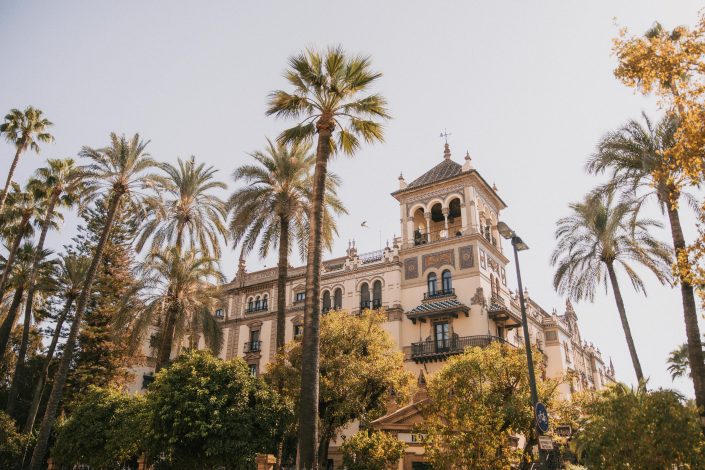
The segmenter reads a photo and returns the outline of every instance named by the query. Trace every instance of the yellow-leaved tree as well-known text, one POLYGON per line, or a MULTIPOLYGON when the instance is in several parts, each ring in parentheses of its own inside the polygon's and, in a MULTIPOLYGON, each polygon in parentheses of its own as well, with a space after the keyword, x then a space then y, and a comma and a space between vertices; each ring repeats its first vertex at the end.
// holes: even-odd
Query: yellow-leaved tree
MULTIPOLYGON (((692 28, 681 26, 669 31, 657 23, 643 35, 631 35, 626 28, 621 29, 618 37, 614 39, 613 52, 619 61, 614 74, 621 82, 645 95, 655 95, 668 116, 677 122, 678 128, 675 132, 672 145, 659 149, 662 163, 654 168, 654 181, 659 181, 670 188, 669 217, 676 256, 675 275, 680 284, 687 339, 688 360, 691 368, 696 400, 699 411, 701 427, 705 433, 705 358, 703 354, 695 298, 695 287, 705 285, 705 214, 700 212, 699 238, 690 246, 686 244, 680 222, 671 215, 677 213, 678 200, 685 185, 699 186, 705 179, 705 14, 701 14, 696 25, 692 28)), ((702 288, 699 293, 704 302, 702 288)))
MULTIPOLYGON (((462 354, 451 358, 443 368, 431 377, 428 383, 428 400, 423 406, 424 422, 418 426, 418 431, 424 438, 426 457, 433 467, 451 469, 484 468, 506 469, 513 468, 521 462, 523 451, 518 445, 518 436, 531 436, 534 423, 527 369, 527 361, 524 349, 493 342, 488 348, 469 348, 462 354)), ((558 403, 557 394, 558 379, 543 379, 545 368, 541 353, 536 349, 534 353, 539 400, 550 409, 556 408, 558 403)))

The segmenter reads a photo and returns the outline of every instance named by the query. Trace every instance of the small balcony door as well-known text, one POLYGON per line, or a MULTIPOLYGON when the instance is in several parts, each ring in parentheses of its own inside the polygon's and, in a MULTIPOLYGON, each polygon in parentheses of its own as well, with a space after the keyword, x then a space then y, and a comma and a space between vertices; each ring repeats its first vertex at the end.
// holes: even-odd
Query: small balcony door
POLYGON ((450 346, 450 339, 449 326, 448 322, 438 322, 433 324, 434 332, 434 340, 437 353, 438 352, 447 351, 450 346))

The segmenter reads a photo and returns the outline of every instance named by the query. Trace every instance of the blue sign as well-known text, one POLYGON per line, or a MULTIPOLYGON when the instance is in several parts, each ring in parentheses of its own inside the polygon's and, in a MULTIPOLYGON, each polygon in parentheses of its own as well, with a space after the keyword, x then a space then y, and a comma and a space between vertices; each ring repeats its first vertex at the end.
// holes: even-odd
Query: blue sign
POLYGON ((549 428, 549 418, 547 410, 544 404, 539 402, 535 407, 535 413, 536 423, 538 428, 541 433, 546 433, 549 428))

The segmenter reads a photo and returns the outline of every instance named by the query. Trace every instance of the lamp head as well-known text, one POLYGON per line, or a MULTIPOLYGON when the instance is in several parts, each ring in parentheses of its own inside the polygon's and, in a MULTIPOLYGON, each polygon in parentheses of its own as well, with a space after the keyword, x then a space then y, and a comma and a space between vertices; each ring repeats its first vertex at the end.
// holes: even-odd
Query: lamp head
POLYGON ((512 244, 516 247, 517 251, 521 251, 528 250, 529 248, 527 244, 519 237, 515 235, 512 239, 512 244))
POLYGON ((510 239, 514 236, 514 232, 505 222, 501 221, 497 223, 497 229, 501 236, 506 239, 510 239))

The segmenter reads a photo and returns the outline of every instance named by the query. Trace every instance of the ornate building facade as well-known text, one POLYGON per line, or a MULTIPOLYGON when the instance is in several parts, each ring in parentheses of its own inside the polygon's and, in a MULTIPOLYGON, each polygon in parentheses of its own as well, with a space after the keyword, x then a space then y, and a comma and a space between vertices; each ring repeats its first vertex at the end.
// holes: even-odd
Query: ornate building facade
MULTIPOLYGON (((409 184, 399 176, 399 188, 391 194, 399 202, 401 235, 383 250, 360 254, 352 242, 344 256, 324 261, 321 279, 321 303, 323 311, 342 309, 352 313, 368 308, 383 308, 387 316, 385 328, 404 354, 405 366, 421 380, 443 366, 445 359, 471 346, 485 346, 491 341, 504 341, 519 347, 524 345, 518 296, 511 290, 507 272, 509 260, 497 229, 501 211, 507 207, 497 192, 473 167, 469 154, 462 165, 452 160, 450 150, 446 143, 442 161, 409 184)), ((277 267, 248 272, 242 260, 235 278, 226 286, 227 302, 214 314, 222 320, 225 342, 220 356, 224 358, 241 357, 249 364, 253 374, 259 373, 275 354, 277 267)), ((614 381, 614 367, 606 364, 599 350, 581 337, 576 313, 569 301, 562 313, 546 311, 525 291, 531 342, 543 351, 547 359, 547 376, 554 377, 573 372, 574 380, 561 385, 560 393, 569 398, 572 392, 590 388, 599 389, 614 381)), ((286 288, 286 342, 303 334, 303 311, 305 291, 305 267, 290 268, 286 288)), ((423 450, 409 431, 418 417, 412 404, 379 420, 375 426, 394 432, 409 444, 403 468, 412 468, 413 462, 421 461, 423 450)))

